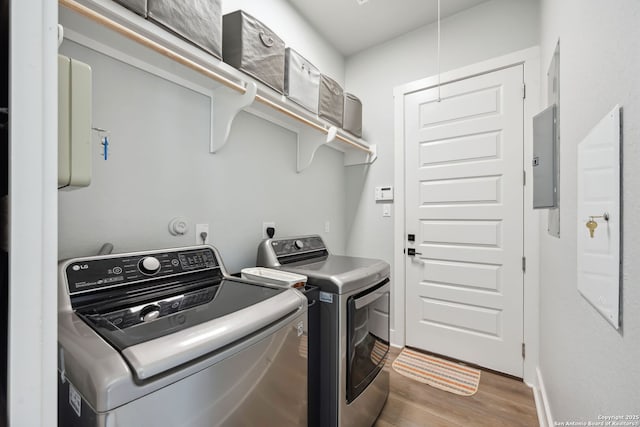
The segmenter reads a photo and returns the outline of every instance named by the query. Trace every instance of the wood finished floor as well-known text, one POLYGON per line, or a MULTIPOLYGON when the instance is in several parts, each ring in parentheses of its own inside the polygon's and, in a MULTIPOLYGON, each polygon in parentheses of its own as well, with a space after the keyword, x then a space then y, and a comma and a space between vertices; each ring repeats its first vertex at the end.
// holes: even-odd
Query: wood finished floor
POLYGON ((400 352, 400 349, 392 348, 390 358, 385 368, 390 374, 390 391, 386 404, 373 427, 484 427, 498 427, 539 426, 532 390, 521 381, 484 370, 482 371, 479 389, 475 395, 466 397, 443 391, 400 375, 391 368, 391 363, 400 352))

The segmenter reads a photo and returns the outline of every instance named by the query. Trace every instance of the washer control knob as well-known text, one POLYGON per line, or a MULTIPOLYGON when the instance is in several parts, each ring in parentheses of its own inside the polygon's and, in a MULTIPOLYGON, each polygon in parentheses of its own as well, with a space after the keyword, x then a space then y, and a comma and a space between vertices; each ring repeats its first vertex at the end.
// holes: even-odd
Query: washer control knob
POLYGON ((297 249, 302 249, 304 246, 304 242, 301 240, 295 240, 294 245, 297 249))
POLYGON ((161 267, 160 261, 156 258, 152 256, 148 256, 141 259, 138 265, 139 270, 146 275, 153 275, 159 272, 161 267))
POLYGON ((140 319, 144 322, 149 322, 156 319, 160 316, 160 308, 158 305, 154 304, 153 305, 149 305, 144 307, 140 312, 140 319))

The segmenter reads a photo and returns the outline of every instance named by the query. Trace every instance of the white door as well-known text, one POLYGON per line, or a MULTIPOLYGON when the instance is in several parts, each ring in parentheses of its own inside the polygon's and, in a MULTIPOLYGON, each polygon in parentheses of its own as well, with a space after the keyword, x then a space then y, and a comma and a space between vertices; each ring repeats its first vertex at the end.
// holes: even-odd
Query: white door
POLYGON ((406 341, 407 345, 480 365, 495 370, 521 377, 523 372, 522 346, 523 320, 523 66, 520 65, 443 85, 439 102, 436 88, 419 91, 405 96, 406 233, 415 235, 415 242, 407 241, 407 248, 416 250, 415 256, 406 255, 406 341))

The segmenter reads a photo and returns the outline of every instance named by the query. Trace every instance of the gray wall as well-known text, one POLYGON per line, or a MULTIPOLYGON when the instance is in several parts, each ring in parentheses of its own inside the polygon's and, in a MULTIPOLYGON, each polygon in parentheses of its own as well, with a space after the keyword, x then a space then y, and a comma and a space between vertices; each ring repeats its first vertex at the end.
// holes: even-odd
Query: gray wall
MULTIPOLYGON (((638 285, 640 248, 640 196, 637 185, 640 180, 640 122, 640 3, 636 0, 623 0, 614 2, 571 0, 543 0, 541 7, 541 80, 546 83, 546 74, 557 39, 561 42, 560 72, 561 76, 561 239, 550 237, 546 232, 547 216, 542 214, 540 228, 540 281, 540 323, 540 368, 555 421, 596 420, 598 415, 638 414, 640 410, 639 384, 640 376, 640 289, 638 285), (623 240, 622 330, 618 333, 578 294, 576 274, 576 201, 573 196, 576 192, 577 145, 616 103, 623 107, 623 240)), ((547 87, 543 84, 542 93, 546 95, 547 87)))
POLYGON ((263 221, 276 221, 278 235, 320 233, 326 239, 330 249, 337 253, 344 253, 345 170, 342 153, 326 147, 320 148, 312 165, 300 174, 296 173, 296 139, 294 133, 246 113, 241 113, 234 123, 228 144, 218 154, 208 152, 210 119, 209 98, 70 42, 65 42, 60 52, 91 64, 93 71, 93 125, 110 130, 111 150, 108 162, 100 157, 98 135, 94 134, 93 181, 89 188, 59 192, 59 258, 94 254, 104 242, 112 242, 118 252, 195 244, 194 223, 209 223, 213 243, 221 252, 228 269, 234 271, 255 264, 256 247, 261 239, 263 221), (184 216, 191 221, 192 226, 187 236, 173 237, 168 232, 169 221, 176 216, 184 216), (330 233, 324 233, 325 220, 331 223, 330 233))
MULTIPOLYGON (((436 25, 430 25, 418 29, 398 38, 355 55, 347 59, 346 76, 346 86, 349 91, 360 97, 363 103, 363 122, 364 138, 378 145, 379 159, 369 167, 360 166, 347 168, 347 252, 354 255, 376 257, 393 264, 393 218, 382 218, 382 206, 374 202, 374 187, 391 184, 397 186, 403 183, 394 182, 394 139, 394 115, 393 90, 396 86, 436 74, 436 25)), ((443 72, 533 46, 538 44, 538 0, 492 0, 443 20, 441 27, 441 68, 443 72)), ((401 319, 405 313, 396 313, 393 319, 401 319)))

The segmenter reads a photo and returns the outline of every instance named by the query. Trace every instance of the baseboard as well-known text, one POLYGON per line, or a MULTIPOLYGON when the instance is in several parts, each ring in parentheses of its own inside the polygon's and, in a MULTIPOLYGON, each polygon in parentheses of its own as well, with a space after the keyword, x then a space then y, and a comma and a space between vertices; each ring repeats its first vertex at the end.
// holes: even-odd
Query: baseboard
POLYGON ((540 427, 549 427, 553 426, 553 419, 550 408, 549 402, 541 372, 539 367, 536 368, 537 383, 537 387, 534 387, 534 396, 539 423, 540 427))

